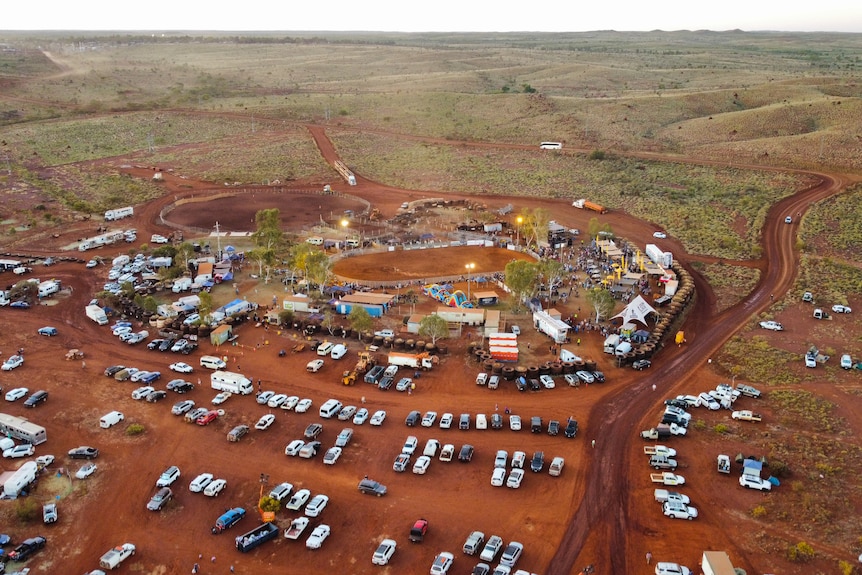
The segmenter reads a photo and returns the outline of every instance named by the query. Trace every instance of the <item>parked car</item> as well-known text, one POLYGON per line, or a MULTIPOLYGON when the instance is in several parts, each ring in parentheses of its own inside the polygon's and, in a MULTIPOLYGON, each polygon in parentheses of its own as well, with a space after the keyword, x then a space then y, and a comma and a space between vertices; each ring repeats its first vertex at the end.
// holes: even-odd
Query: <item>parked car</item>
POLYGON ((660 562, 656 564, 655 571, 655 575, 691 575, 691 571, 687 568, 676 563, 668 562, 660 562))
POLYGON ((768 321, 763 321, 759 324, 761 328, 774 331, 782 331, 783 327, 780 323, 775 321, 770 320, 768 321))
POLYGON ((772 484, 768 480, 755 476, 754 476, 744 474, 740 476, 739 481, 740 486, 762 491, 771 491, 772 484))
POLYGON ((441 417, 440 416, 439 427, 442 429, 450 429, 454 419, 453 413, 443 413, 441 417))
POLYGON ((547 433, 552 436, 558 435, 560 426, 560 422, 556 420, 550 420, 548 426, 547 433))
POLYGON ((172 414, 177 415, 182 415, 186 413, 192 409, 195 405, 193 401, 189 400, 184 400, 176 403, 172 408, 172 414))
POLYGON ((23 443, 4 450, 2 454, 4 458, 8 458, 12 459, 32 456, 35 452, 35 447, 31 444, 23 443))
POLYGON ((81 446, 68 451, 68 456, 72 459, 95 459, 99 454, 99 450, 96 448, 88 446, 81 446))
POLYGON ((170 370, 180 373, 193 373, 193 367, 186 363, 182 362, 177 362, 169 365, 170 370))
POLYGON ((46 538, 42 536, 37 536, 25 540, 11 551, 9 552, 8 556, 11 561, 18 562, 23 562, 32 555, 43 548, 46 542, 46 538))
POLYGON ((180 469, 176 466, 172 465, 165 470, 159 477, 156 482, 156 487, 166 487, 171 485, 179 478, 181 474, 180 469))
POLYGON ((369 411, 365 408, 360 408, 354 416, 352 421, 354 425, 362 425, 368 420, 369 416, 369 411))
POLYGON ((469 444, 463 444, 459 452, 458 459, 461 462, 471 462, 474 452, 474 447, 469 444))
POLYGON ((95 463, 85 463, 79 470, 75 472, 75 479, 85 479, 87 478, 96 472, 97 467, 95 463))
POLYGON ((685 504, 677 502, 668 501, 663 503, 663 514, 668 517, 680 519, 685 519, 692 520, 698 517, 698 513, 697 509, 685 504))
POLYGON ((0 367, 4 371, 10 371, 24 364, 24 357, 20 355, 11 355, 0 367))
POLYGON ((201 492, 213 481, 214 477, 211 473, 201 473, 193 479, 189 486, 189 491, 192 492, 197 493, 201 492))
POLYGON ((205 426, 214 421, 218 418, 219 414, 216 410, 209 410, 197 418, 195 421, 196 425, 205 426))
POLYGON ((418 440, 415 436, 411 435, 407 437, 407 438, 402 448, 402 453, 405 453, 411 455, 413 454, 418 446, 418 440))
POLYGON ((567 421, 566 426, 564 432, 564 436, 567 438, 572 438, 576 437, 578 430, 578 422, 570 417, 567 421))
POLYGON ((358 488, 360 492, 367 494, 375 495, 379 497, 384 495, 388 492, 386 486, 379 483, 379 482, 366 478, 359 482, 358 488))
POLYGON ((312 532, 306 541, 306 547, 309 549, 319 549, 330 533, 330 527, 325 524, 321 524, 314 528, 312 532))
POLYGON ((595 382, 595 378, 592 373, 585 370, 579 370, 575 372, 575 374, 580 382, 587 384, 593 383, 595 382))
POLYGON ((552 389, 555 387, 555 383, 553 379, 550 375, 544 374, 539 376, 540 383, 542 384, 545 389, 552 389))
POLYGON ((160 511, 168 501, 172 498, 173 492, 169 487, 164 487, 155 493, 147 504, 147 509, 151 511, 160 511))
POLYGON ((425 474, 427 470, 430 465, 431 459, 428 455, 423 455, 418 457, 414 465, 412 470, 414 474, 425 474))
POLYGON ((336 439, 335 445, 338 447, 343 447, 347 446, 351 439, 353 435, 353 428, 344 428, 339 434, 336 439))
POLYGON ((508 488, 519 488, 524 476, 524 470, 520 468, 513 468, 511 470, 506 484, 508 488))
POLYGON ((423 415, 421 422, 421 426, 426 427, 432 427, 437 417, 437 412, 433 411, 428 411, 423 415))
POLYGON ((57 505, 54 503, 47 503, 43 505, 43 524, 50 524, 58 522, 58 516, 57 505))
POLYGON ((132 399, 141 400, 145 399, 148 394, 156 390, 151 386, 143 386, 134 390, 131 394, 132 399))
POLYGON ((296 456, 305 444, 306 443, 302 440, 297 439, 292 441, 286 446, 285 451, 285 455, 292 456, 296 456))
POLYGON ((162 390, 154 390, 145 397, 145 401, 152 403, 158 402, 163 399, 167 396, 167 392, 162 390))
POLYGON ((37 332, 40 335, 50 337, 58 335, 58 330, 54 327, 47 326, 38 329, 37 332))
POLYGON ((536 451, 533 456, 531 460, 531 470, 534 472, 539 472, 542 470, 544 463, 544 453, 541 451, 536 451))
POLYGON ((513 414, 509 416, 509 424, 510 430, 515 431, 521 431, 521 419, 519 415, 513 414))
POLYGON ((502 548, 503 544, 502 538, 496 535, 492 535, 488 539, 483 548, 480 554, 480 560, 490 562, 494 561, 496 557, 502 548))
POLYGON ((435 557, 430 570, 430 575, 446 575, 454 562, 454 555, 448 552, 441 552, 435 557))
POLYGON ((235 442, 239 441, 240 439, 248 433, 249 429, 248 425, 236 425, 227 435, 228 441, 235 442))
POLYGON ((286 482, 282 482, 274 487, 269 494, 270 497, 280 502, 290 496, 293 491, 293 484, 286 482))
POLYGON ((379 410, 374 413, 369 422, 373 426, 380 426, 384 421, 386 417, 386 410, 379 410))
POLYGON ((492 487, 493 486, 498 487, 503 485, 506 479, 506 469, 502 468, 493 468, 492 475, 490 483, 492 487))
POLYGON ((632 365, 633 369, 638 370, 643 370, 651 367, 651 361, 646 359, 636 360, 632 365))
POLYGON ((178 394, 183 394, 193 390, 194 389, 194 385, 184 380, 180 379, 174 379, 167 384, 166 388, 178 394))
POLYGON ((323 511, 327 505, 329 500, 328 496, 322 494, 318 494, 313 497, 305 507, 304 514, 309 517, 318 517, 323 511))
POLYGON ((218 478, 220 479, 215 479, 207 485, 203 492, 205 496, 212 497, 216 497, 225 489, 227 482, 224 478, 218 478))
POLYGON ((721 404, 714 398, 708 393, 704 392, 699 394, 698 397, 702 405, 706 406, 710 410, 718 410, 721 408, 721 404))
POLYGON ((309 459, 316 456, 321 445, 321 441, 311 441, 302 446, 303 447, 299 450, 298 457, 303 458, 309 459))
POLYGON ((377 565, 387 565, 389 561, 393 556, 397 546, 396 540, 391 539, 384 539, 378 546, 372 556, 372 564, 377 565))
POLYGON ((23 405, 30 408, 35 407, 44 402, 48 400, 49 394, 46 390, 40 390, 35 392, 24 401, 23 405))
POLYGON ((512 456, 512 458, 510 463, 512 468, 523 468, 525 462, 526 456, 525 452, 521 451, 515 451, 512 456))
POLYGON ((267 406, 271 408, 278 408, 282 406, 287 400, 288 395, 281 393, 271 396, 267 402, 267 406))
POLYGON ((852 309, 848 306, 838 304, 834 304, 831 309, 834 313, 847 314, 851 313, 852 309))
POLYGON ((502 416, 498 413, 492 413, 490 419, 490 424, 491 428, 497 430, 502 429, 503 425, 503 420, 502 416))
POLYGON ((342 452, 342 448, 337 446, 333 446, 326 451, 323 458, 323 463, 327 465, 334 465, 339 458, 342 452))
POLYGON ((308 439, 316 439, 320 434, 323 430, 323 425, 318 423, 310 423, 306 428, 304 432, 304 437, 308 439))
POLYGON ((500 558, 500 564, 505 566, 514 567, 523 552, 523 544, 516 541, 512 541, 505 548, 500 558))
POLYGON ((308 411, 312 405, 312 399, 304 398, 299 401, 294 409, 294 412, 299 413, 304 413, 308 411))
POLYGON ((355 413, 357 408, 352 405, 347 405, 342 408, 339 412, 337 418, 342 421, 348 421, 352 418, 355 413))
POLYGON ((311 495, 310 490, 306 489, 301 489, 294 493, 293 495, 285 506, 286 509, 295 511, 301 509, 309 499, 311 495))

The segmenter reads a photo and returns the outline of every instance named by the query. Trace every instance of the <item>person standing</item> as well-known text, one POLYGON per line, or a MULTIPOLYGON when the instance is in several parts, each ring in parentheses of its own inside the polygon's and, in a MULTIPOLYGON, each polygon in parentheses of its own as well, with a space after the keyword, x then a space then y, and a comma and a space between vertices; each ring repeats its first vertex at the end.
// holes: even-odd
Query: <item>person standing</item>
POLYGON ((652 556, 651 552, 647 550, 646 555, 646 560, 648 565, 651 564, 652 556))

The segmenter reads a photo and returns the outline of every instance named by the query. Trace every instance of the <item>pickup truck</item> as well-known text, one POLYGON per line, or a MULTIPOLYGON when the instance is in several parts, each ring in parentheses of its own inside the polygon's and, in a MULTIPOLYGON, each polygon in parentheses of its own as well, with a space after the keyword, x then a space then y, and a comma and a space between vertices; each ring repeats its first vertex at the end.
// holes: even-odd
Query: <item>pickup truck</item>
POLYGON ((677 462, 675 459, 671 459, 666 456, 662 455, 654 455, 650 457, 650 466, 656 469, 662 469, 675 470, 677 467, 677 462))
POLYGON ((113 548, 104 554, 100 559, 100 568, 111 570, 119 566, 127 558, 135 554, 136 548, 134 544, 130 543, 123 543, 125 544, 113 548))
POLYGON ((663 445, 644 445, 643 448, 644 454, 651 455, 661 455, 667 457, 674 457, 677 455, 677 451, 675 449, 667 447, 663 445))
POLYGON ((244 553, 249 551, 260 545, 277 537, 279 530, 275 524, 267 522, 260 525, 248 532, 240 536, 236 537, 235 545, 238 550, 244 553))
POLYGON ((762 419, 761 415, 753 412, 749 410, 742 410, 738 411, 732 411, 732 419, 737 420, 756 422, 760 422, 762 419))
POLYGON ((653 483, 660 483, 666 485, 685 485, 685 479, 682 475, 677 475, 671 472, 663 472, 661 473, 651 473, 650 478, 653 483))
POLYGON ((736 389, 743 395, 754 398, 760 398, 761 394, 760 390, 748 385, 740 383, 736 385, 736 389))
POLYGON ((295 540, 299 538, 308 525, 310 520, 306 517, 300 517, 293 520, 290 525, 285 531, 285 538, 295 540))
POLYGON ((666 438, 675 435, 679 436, 686 435, 687 429, 676 424, 659 424, 657 427, 647 430, 641 432, 641 438, 648 440, 657 440, 661 438, 666 438))
POLYGON ((675 491, 671 491, 664 489, 657 488, 654 491, 655 500, 660 503, 664 503, 668 501, 672 501, 682 503, 686 505, 690 504, 690 497, 675 491))

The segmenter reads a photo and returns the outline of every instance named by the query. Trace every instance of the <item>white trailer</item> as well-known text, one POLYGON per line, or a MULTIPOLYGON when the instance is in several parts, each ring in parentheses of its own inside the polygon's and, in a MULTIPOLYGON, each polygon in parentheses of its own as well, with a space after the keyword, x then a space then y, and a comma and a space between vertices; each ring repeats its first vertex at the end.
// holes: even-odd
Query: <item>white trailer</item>
POLYGON ((124 231, 112 231, 83 240, 78 247, 79 251, 85 251, 112 244, 124 239, 124 231))
POLYGON ((702 556, 701 567, 704 575, 734 575, 736 572, 726 552, 720 551, 704 551, 702 556))
POLYGON ((47 280, 39 283, 38 288, 38 297, 42 298, 47 297, 56 293, 60 291, 61 286, 61 282, 58 280, 47 280))
POLYGON ((432 368, 435 362, 436 358, 425 353, 417 354, 413 354, 394 352, 388 354, 388 364, 404 367, 409 367, 415 369, 421 368, 427 370, 432 368))
POLYGON ((467 308, 439 307, 434 313, 448 322, 455 323, 460 323, 468 325, 480 325, 484 323, 485 319, 485 310, 479 309, 467 308))
POLYGON ((38 470, 37 464, 33 461, 26 462, 4 483, 3 488, 4 495, 9 498, 15 498, 31 483, 35 481, 38 470))
POLYGON ((671 252, 666 252, 662 250, 655 244, 647 244, 645 248, 645 252, 648 258, 654 263, 665 268, 669 268, 672 266, 673 256, 671 252))
POLYGON ((22 262, 18 260, 4 259, 0 259, 0 271, 14 270, 14 269, 22 266, 22 262))
POLYGON ((537 311, 533 313, 533 323, 537 330, 549 336, 556 343, 565 343, 567 338, 570 326, 561 320, 555 318, 543 311, 537 311))
POLYGON ((172 293, 179 293, 185 291, 190 291, 193 282, 191 277, 183 277, 175 280, 172 287, 172 293))
POLYGON ((234 394, 247 395, 253 393, 253 386, 251 380, 239 373, 224 371, 216 371, 211 374, 211 387, 216 390, 221 391, 226 391, 234 394))
POLYGON ((0 306, 5 306, 9 305, 10 301, 9 292, 8 290, 0 290, 0 306))
POLYGON ((113 548, 104 554, 100 559, 100 568, 111 570, 117 567, 127 558, 135 554, 136 548, 134 544, 128 543, 123 543, 125 544, 113 548))
POLYGON ((100 325, 108 325, 108 319, 106 314, 102 308, 97 305, 88 305, 85 309, 86 315, 91 319, 100 325))
POLYGON ((104 215, 105 221, 113 221, 133 216, 134 212, 133 207, 128 206, 124 207, 115 209, 107 210, 104 215))

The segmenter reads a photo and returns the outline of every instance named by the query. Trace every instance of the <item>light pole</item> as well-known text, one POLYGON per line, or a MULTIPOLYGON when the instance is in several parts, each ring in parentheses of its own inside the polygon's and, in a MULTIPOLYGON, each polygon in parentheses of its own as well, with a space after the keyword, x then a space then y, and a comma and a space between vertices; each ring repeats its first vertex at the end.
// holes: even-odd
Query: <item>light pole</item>
POLYGON ((343 251, 346 246, 347 236, 349 228, 349 222, 346 218, 341 220, 341 222, 340 222, 345 234, 345 239, 343 244, 342 245, 342 249, 343 251))
POLYGON ((520 232, 520 228, 523 222, 523 217, 521 216, 517 216, 516 220, 517 224, 517 228, 516 229, 517 233, 516 238, 516 245, 519 245, 520 232))
POLYGON ((467 272, 468 301, 471 301, 470 284, 470 277, 471 271, 475 268, 475 264, 473 263, 469 263, 465 265, 467 272))

